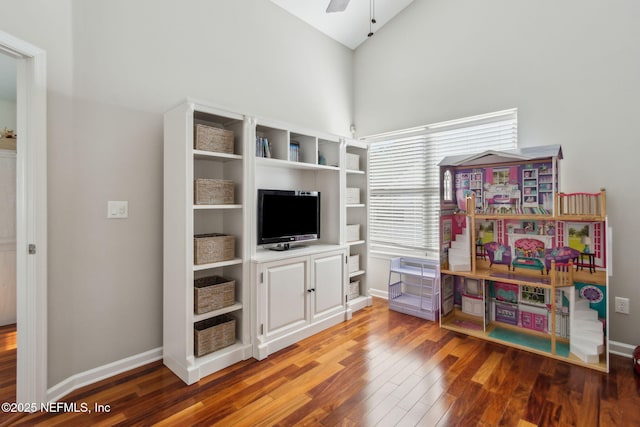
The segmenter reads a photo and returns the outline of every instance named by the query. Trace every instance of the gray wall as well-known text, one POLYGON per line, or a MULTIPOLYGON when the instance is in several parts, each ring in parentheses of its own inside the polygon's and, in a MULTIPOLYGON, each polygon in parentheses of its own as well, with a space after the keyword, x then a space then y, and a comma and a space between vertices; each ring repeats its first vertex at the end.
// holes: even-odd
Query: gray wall
POLYGON ((514 107, 519 108, 519 142, 521 146, 562 144, 565 156, 562 165, 562 187, 566 192, 607 190, 607 208, 610 224, 614 229, 614 273, 610 295, 631 298, 631 315, 610 314, 611 340, 636 345, 640 344, 640 287, 637 282, 636 246, 640 225, 634 213, 640 206, 636 175, 640 142, 640 43, 640 3, 634 0, 577 0, 559 1, 485 0, 417 0, 356 51, 354 64, 355 86, 355 123, 361 136, 514 107))
POLYGON ((116 0, 107 2, 96 0, 0 0, 0 8, 3 12, 3 30, 48 51, 49 301, 49 388, 75 374, 162 346, 162 113, 190 96, 240 112, 282 120, 301 126, 346 135, 352 119, 352 51, 327 38, 266 0, 135 0, 116 0), (107 200, 129 200, 128 220, 106 220, 107 200))

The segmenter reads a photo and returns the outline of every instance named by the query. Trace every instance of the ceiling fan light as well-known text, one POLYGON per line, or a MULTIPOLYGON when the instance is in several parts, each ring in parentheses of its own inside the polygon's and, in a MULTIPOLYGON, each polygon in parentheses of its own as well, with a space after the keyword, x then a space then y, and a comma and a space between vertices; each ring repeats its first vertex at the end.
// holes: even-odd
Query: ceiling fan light
POLYGON ((330 1, 327 7, 326 12, 327 13, 341 12, 345 10, 348 5, 350 1, 351 0, 330 0, 330 1))

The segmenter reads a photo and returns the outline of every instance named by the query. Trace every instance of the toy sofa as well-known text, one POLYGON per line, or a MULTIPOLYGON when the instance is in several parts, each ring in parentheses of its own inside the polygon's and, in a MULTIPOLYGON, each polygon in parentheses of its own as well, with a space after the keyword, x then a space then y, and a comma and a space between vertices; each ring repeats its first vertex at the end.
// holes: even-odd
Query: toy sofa
POLYGON ((493 264, 502 264, 507 265, 508 270, 510 270, 512 259, 511 248, 507 245, 500 244, 494 241, 494 242, 485 243, 484 248, 488 255, 490 263, 490 269, 493 264))
POLYGON ((566 246, 564 247, 554 248, 545 250, 544 262, 547 273, 548 274, 551 267, 551 262, 553 259, 557 263, 567 263, 571 260, 577 262, 580 252, 575 249, 566 246))

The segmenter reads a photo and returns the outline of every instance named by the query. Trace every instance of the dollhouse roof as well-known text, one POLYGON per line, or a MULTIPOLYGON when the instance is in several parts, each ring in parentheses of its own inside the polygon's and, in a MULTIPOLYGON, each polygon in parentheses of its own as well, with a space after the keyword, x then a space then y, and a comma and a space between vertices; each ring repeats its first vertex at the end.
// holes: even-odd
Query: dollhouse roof
POLYGON ((468 155, 448 156, 444 158, 439 162, 438 166, 468 166, 503 163, 518 161, 542 160, 556 157, 562 160, 562 149, 560 145, 547 145, 543 146, 526 147, 509 150, 498 151, 496 150, 490 150, 479 153, 468 155))

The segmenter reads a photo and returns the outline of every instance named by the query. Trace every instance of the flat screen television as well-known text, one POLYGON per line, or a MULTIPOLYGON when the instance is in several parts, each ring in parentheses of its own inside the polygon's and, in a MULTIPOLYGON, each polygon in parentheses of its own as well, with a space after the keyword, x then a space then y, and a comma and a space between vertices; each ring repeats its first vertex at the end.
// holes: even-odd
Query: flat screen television
POLYGON ((280 190, 258 189, 258 234, 258 245, 284 243, 283 249, 287 249, 292 242, 316 240, 320 238, 320 215, 321 211, 320 198, 320 192, 314 191, 280 190))

